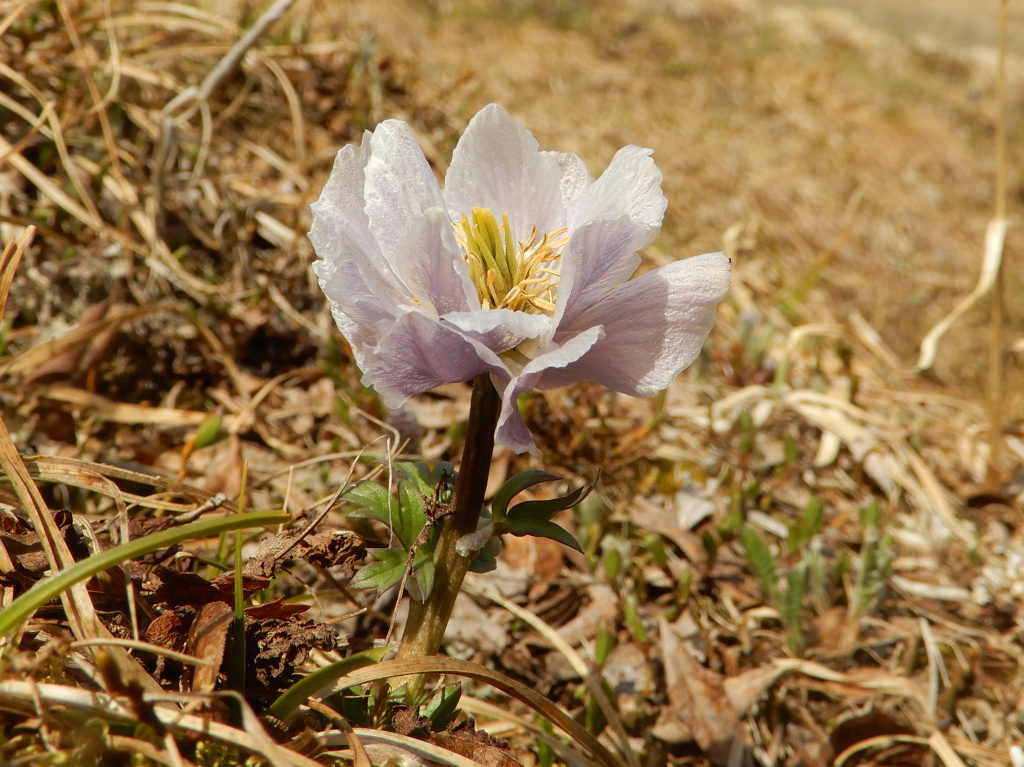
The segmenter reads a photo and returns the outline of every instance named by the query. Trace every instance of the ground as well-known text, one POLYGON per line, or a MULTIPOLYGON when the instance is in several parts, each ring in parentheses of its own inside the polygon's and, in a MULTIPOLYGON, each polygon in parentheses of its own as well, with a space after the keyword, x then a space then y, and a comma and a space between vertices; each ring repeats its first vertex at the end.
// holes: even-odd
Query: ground
POLYGON ((521 404, 541 455, 495 454, 489 494, 516 471, 544 467, 576 485, 601 477, 593 495, 557 518, 581 540, 582 554, 540 538, 510 538, 494 572, 471 577, 448 632, 445 682, 463 681, 460 709, 478 721, 459 730, 377 697, 313 697, 287 727, 249 722, 213 740, 267 756, 266 734, 289 748, 271 761, 361 759, 338 720, 345 715, 377 764, 416 742, 481 763, 778 764, 1005 764, 1024 741, 1024 615, 1023 284, 1016 224, 1022 195, 1020 8, 1010 7, 1006 160, 997 160, 997 3, 655 0, 358 0, 325 8, 298 1, 209 92, 199 86, 265 7, 225 0, 207 5, 27 3, 0 5, 0 236, 5 246, 37 227, 23 253, 0 264, 0 461, 0 589, 7 609, 46 574, 130 539, 142 545, 124 564, 8 626, 0 682, 0 758, 13 763, 45 753, 106 765, 133 748, 165 763, 231 764, 231 757, 181 734, 169 745, 150 695, 243 688, 257 713, 298 678, 363 650, 386 647, 395 597, 349 588, 368 548, 388 546, 388 529, 340 505, 303 541, 284 551, 338 490, 406 460, 460 462, 470 388, 456 383, 390 411, 364 386, 310 270, 309 213, 339 148, 388 117, 408 120, 440 179, 467 120, 486 103, 500 102, 548 148, 578 153, 596 176, 627 143, 653 148, 669 210, 641 269, 720 249, 733 259, 733 286, 701 357, 662 397, 636 401, 587 384, 530 396, 521 404), (979 281, 987 227, 996 215, 1001 166, 1009 220, 997 334, 989 294, 964 313, 940 340, 932 367, 918 371, 921 340, 979 281), (224 532, 239 505, 256 513, 291 512, 295 523, 245 547, 243 578, 231 575, 233 543, 224 532), (211 673, 139 650, 100 657, 71 641, 113 636, 184 652, 215 664, 211 673), (246 608, 247 666, 233 665, 228 625, 236 582, 246 608), (529 708, 553 705, 572 716, 552 756, 529 708), (122 697, 135 730, 96 709, 95 689, 122 697), (992 339, 1005 369, 1002 392, 992 387, 992 339), (76 741, 72 709, 98 725, 76 741), (213 526, 173 541, 176 529, 206 521, 213 526), (509 739, 509 752, 482 737, 484 729, 509 739))

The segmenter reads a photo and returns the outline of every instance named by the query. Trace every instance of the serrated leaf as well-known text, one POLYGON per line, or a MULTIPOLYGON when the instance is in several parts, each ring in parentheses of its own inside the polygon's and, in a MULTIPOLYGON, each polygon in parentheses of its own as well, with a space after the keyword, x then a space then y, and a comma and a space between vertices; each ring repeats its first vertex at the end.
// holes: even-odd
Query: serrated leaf
POLYGON ((560 477, 541 470, 529 470, 519 473, 507 480, 498 490, 495 494, 491 504, 492 513, 497 520, 502 520, 507 513, 509 502, 517 495, 527 488, 542 483, 562 479, 560 477))
POLYGON ((427 523, 426 506, 425 498, 411 483, 404 481, 399 481, 399 500, 397 512, 394 516, 392 528, 401 541, 406 551, 410 550, 427 523))
POLYGON ((457 708, 461 698, 461 684, 455 683, 441 687, 427 703, 420 707, 420 715, 427 717, 431 720, 434 732, 444 731, 457 713, 457 708))
POLYGON ((404 574, 408 557, 403 550, 395 548, 387 549, 372 549, 367 552, 377 560, 361 568, 352 579, 349 584, 352 588, 363 589, 375 588, 379 593, 387 590, 401 581, 404 574))
POLYGON ((392 517, 394 513, 394 504, 387 490, 379 484, 374 482, 363 482, 344 493, 344 499, 361 507, 348 512, 348 515, 354 518, 372 518, 382 522, 390 528, 392 524, 392 517))
POLYGON ((399 470, 420 492, 423 496, 430 496, 433 491, 433 486, 430 481, 431 469, 425 462, 400 462, 395 464, 399 470))
POLYGON ((582 547, 570 533, 557 524, 549 520, 536 518, 528 516, 523 516, 514 521, 510 519, 508 525, 510 534, 520 537, 529 536, 548 538, 583 553, 582 547))
POLYGON ((740 541, 753 571, 761 580, 767 594, 773 605, 778 605, 778 591, 777 574, 774 559, 767 545, 756 530, 749 526, 744 526, 740 532, 740 541))

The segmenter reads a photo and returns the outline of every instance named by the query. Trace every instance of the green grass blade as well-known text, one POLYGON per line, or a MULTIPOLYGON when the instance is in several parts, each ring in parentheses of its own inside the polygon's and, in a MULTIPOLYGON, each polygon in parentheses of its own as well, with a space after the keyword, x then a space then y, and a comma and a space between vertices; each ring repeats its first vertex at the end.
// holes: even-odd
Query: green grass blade
POLYGON ((344 660, 331 664, 306 675, 279 696, 268 709, 268 713, 285 722, 296 709, 313 695, 355 670, 380 662, 390 651, 386 646, 357 653, 344 660))
POLYGON ((290 515, 282 512, 260 512, 200 521, 152 534, 109 549, 79 562, 67 569, 43 579, 19 597, 0 613, 0 635, 10 635, 38 609, 72 586, 114 566, 187 540, 206 537, 237 529, 280 525, 290 521, 290 515))

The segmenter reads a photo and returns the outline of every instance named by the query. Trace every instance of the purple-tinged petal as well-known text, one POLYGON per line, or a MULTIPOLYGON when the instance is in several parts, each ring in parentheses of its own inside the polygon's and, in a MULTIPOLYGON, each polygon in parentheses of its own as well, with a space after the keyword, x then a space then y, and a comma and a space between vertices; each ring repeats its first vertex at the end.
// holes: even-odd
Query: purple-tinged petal
POLYGON ((449 322, 465 334, 473 338, 496 353, 500 353, 512 348, 527 339, 535 338, 546 332, 553 330, 552 319, 546 315, 531 314, 507 309, 498 309, 469 312, 454 312, 443 315, 442 320, 449 322))
POLYGON ((397 120, 387 120, 378 125, 370 141, 371 154, 365 168, 365 208, 369 223, 369 229, 377 240, 385 258, 394 266, 403 240, 416 220, 430 207, 444 207, 444 199, 436 179, 408 124, 397 120))
POLYGON ((567 209, 566 218, 571 234, 589 221, 609 216, 627 215, 647 232, 638 250, 650 244, 660 229, 668 202, 661 190, 662 175, 651 158, 652 150, 634 146, 628 146, 619 150, 608 167, 598 179, 570 203, 567 209))
POLYGON ((473 117, 455 149, 446 177, 444 192, 448 207, 453 217, 467 216, 473 207, 489 208, 499 219, 507 211, 512 232, 518 240, 527 240, 533 226, 542 234, 553 231, 564 225, 564 207, 561 194, 562 171, 554 158, 539 151, 537 142, 531 133, 499 106, 493 104, 484 108, 473 117))
POLYGON ((580 359, 598 342, 604 333, 599 326, 587 329, 559 345, 555 345, 528 363, 518 376, 499 389, 502 397, 502 407, 496 429, 495 440, 519 453, 535 450, 535 443, 518 410, 518 397, 524 392, 538 387, 548 373, 568 366, 580 359))
POLYGON ((637 252, 646 238, 646 230, 623 214, 615 218, 603 218, 586 224, 576 231, 561 259, 561 274, 556 302, 557 306, 556 317, 559 323, 571 324, 576 316, 612 290, 628 280, 641 262, 637 252))
POLYGON ((373 386, 388 407, 398 407, 410 396, 431 390, 443 384, 467 381, 486 372, 498 377, 509 378, 510 374, 500 359, 486 347, 460 334, 456 329, 420 312, 410 312, 399 317, 367 358, 363 379, 364 384, 373 386))
MULTIPOLYGON (((359 368, 364 369, 367 355, 378 342, 377 328, 383 323, 393 322, 400 310, 397 302, 390 300, 381 301, 381 294, 387 295, 386 289, 376 284, 376 291, 370 287, 360 270, 359 263, 369 260, 359 244, 342 231, 332 243, 329 255, 315 262, 312 267, 321 288, 329 300, 333 316, 338 327, 350 345, 359 368)), ((376 275, 371 272, 371 281, 378 282, 376 275)), ((320 248, 319 252, 325 255, 326 249, 320 248)))
POLYGON ((480 311, 480 302, 461 255, 447 214, 441 206, 427 210, 419 219, 414 221, 398 252, 396 263, 396 271, 405 283, 411 296, 419 305, 432 310, 435 315, 443 315, 449 312, 480 311))
POLYGON ((713 325, 717 306, 728 290, 731 278, 730 262, 719 252, 686 259, 649 272, 622 285, 578 315, 569 326, 561 325, 556 340, 563 331, 579 331, 602 324, 605 335, 579 360, 561 369, 548 369, 537 386, 543 388, 553 388, 584 380, 595 381, 611 389, 634 396, 650 396, 667 387, 697 356, 713 325))

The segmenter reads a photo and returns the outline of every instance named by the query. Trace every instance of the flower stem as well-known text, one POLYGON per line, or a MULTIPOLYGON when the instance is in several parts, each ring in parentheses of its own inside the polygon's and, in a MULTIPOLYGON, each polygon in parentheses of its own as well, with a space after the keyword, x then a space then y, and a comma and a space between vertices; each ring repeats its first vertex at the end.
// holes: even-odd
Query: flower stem
MULTIPOLYGON (((456 543, 460 538, 476 531, 484 499, 494 445, 494 433, 500 409, 500 399, 487 374, 475 378, 463 457, 456 482, 453 514, 445 520, 435 551, 435 577, 432 592, 424 604, 411 601, 408 620, 397 655, 401 659, 433 655, 438 652, 471 559, 457 554, 456 543)), ((419 682, 410 681, 409 690, 422 685, 422 676, 419 682)))

